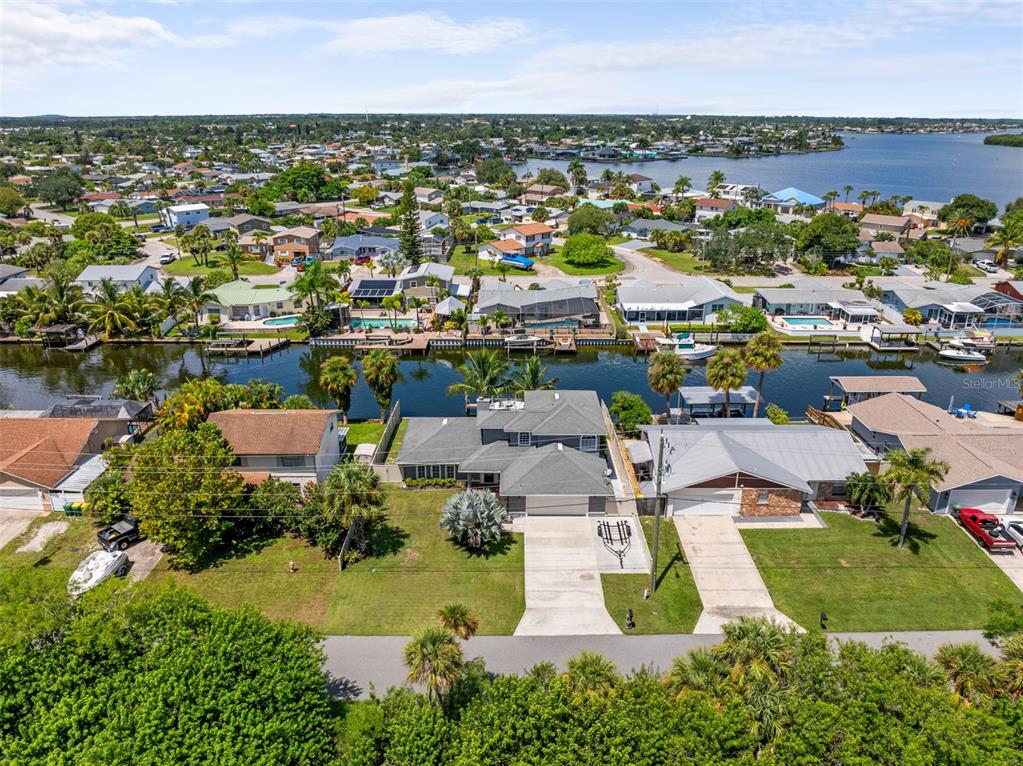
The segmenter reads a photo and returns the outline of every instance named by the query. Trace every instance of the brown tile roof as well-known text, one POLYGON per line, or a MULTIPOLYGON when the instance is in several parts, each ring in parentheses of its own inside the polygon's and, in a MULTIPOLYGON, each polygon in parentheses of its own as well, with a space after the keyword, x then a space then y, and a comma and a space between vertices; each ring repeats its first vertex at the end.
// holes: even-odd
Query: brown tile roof
POLYGON ((337 414, 337 410, 316 409, 308 410, 278 410, 236 409, 213 413, 207 419, 218 426, 237 455, 313 455, 319 451, 324 431, 337 414))
POLYGON ((892 225, 904 227, 909 221, 908 217, 880 214, 867 214, 861 219, 860 223, 861 227, 867 227, 871 225, 892 225))
POLYGON ((865 208, 861 203, 838 202, 834 202, 830 205, 832 209, 837 211, 854 212, 861 212, 865 208))
POLYGON ((515 226, 509 227, 508 231, 515 231, 525 236, 548 233, 551 233, 555 230, 543 223, 536 222, 520 224, 515 226))
POLYGON ((503 252, 510 253, 519 252, 525 250, 525 245, 511 239, 502 239, 500 240, 496 240, 485 243, 485 246, 490 246, 503 252))
POLYGON ((83 418, 2 418, 0 422, 0 472, 29 483, 48 488, 55 487, 75 468, 87 447, 90 437, 98 424, 97 419, 83 418))

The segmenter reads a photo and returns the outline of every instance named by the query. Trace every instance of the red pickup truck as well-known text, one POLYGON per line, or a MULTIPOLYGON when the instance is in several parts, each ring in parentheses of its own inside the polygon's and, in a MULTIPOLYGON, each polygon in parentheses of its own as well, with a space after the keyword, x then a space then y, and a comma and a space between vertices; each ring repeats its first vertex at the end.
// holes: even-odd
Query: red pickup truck
POLYGON ((961 524, 984 545, 991 550, 1012 549, 1017 547, 1016 541, 1012 539, 996 516, 975 509, 965 508, 958 511, 958 518, 961 524))

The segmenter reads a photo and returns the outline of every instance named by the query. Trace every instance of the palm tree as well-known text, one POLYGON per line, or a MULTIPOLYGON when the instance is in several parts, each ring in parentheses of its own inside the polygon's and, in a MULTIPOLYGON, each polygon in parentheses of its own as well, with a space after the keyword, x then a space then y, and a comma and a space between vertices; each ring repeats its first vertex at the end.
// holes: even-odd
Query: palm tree
POLYGON ((206 287, 206 278, 202 276, 195 276, 189 280, 183 291, 182 302, 183 307, 192 313, 195 325, 199 326, 200 314, 207 305, 217 300, 216 295, 206 287))
POLYGON ((183 225, 178 224, 174 227, 175 245, 177 250, 177 254, 179 258, 181 257, 182 249, 186 235, 186 231, 183 225))
POLYGON ((942 479, 949 470, 949 465, 943 461, 930 459, 931 448, 915 448, 908 451, 900 449, 888 453, 887 459, 889 466, 883 475, 885 480, 894 488, 894 499, 904 503, 903 514, 897 548, 902 549, 909 524, 911 504, 914 498, 918 498, 921 502, 926 502, 931 486, 942 479))
POLYGON ((271 236, 270 232, 262 230, 256 230, 252 235, 253 242, 259 247, 259 251, 261 256, 265 255, 265 251, 263 245, 264 241, 271 236))
POLYGON ((559 379, 547 377, 547 369, 541 362, 538 356, 530 356, 523 362, 519 363, 516 377, 511 381, 511 389, 516 395, 535 390, 550 390, 556 388, 559 379))
POLYGON ((999 665, 999 674, 1001 678, 1004 690, 1016 701, 1023 695, 1023 634, 1017 633, 1003 640, 1001 647, 1004 658, 999 665))
POLYGON ((736 349, 720 349, 708 362, 706 372, 707 383, 716 389, 725 393, 725 418, 730 417, 730 392, 737 389, 744 383, 747 371, 740 351, 736 349))
POLYGON ((444 627, 431 625, 414 634, 403 650, 403 663, 410 669, 407 677, 410 682, 425 685, 429 698, 441 702, 444 693, 461 677, 464 662, 461 648, 452 632, 444 627))
POLYGON ((689 651, 688 655, 677 657, 674 661, 671 669, 664 678, 665 685, 671 694, 677 699, 689 692, 705 692, 713 695, 722 689, 728 673, 728 666, 708 647, 698 647, 689 651))
POLYGON ((506 377, 508 362, 500 357, 494 350, 482 349, 466 355, 465 362, 456 369, 463 377, 463 382, 451 384, 446 391, 450 395, 460 393, 468 400, 469 395, 478 398, 491 399, 501 395, 508 389, 510 384, 506 377))
POLYGON ((891 486, 881 477, 868 471, 860 473, 852 473, 847 476, 844 483, 847 496, 850 503, 862 511, 868 508, 883 508, 891 501, 891 486))
POLYGON ((766 372, 776 370, 783 364, 782 345, 778 336, 768 330, 764 330, 756 335, 747 342, 744 353, 745 363, 751 369, 759 373, 756 398, 752 417, 757 417, 761 401, 764 382, 766 372))
POLYGON ((160 309, 166 317, 171 317, 175 316, 182 306, 185 292, 180 283, 173 277, 169 276, 160 281, 160 289, 155 298, 156 302, 160 309))
POLYGON ((661 351, 652 355, 648 371, 648 382, 652 390, 664 396, 666 404, 666 415, 669 421, 671 416, 670 409, 670 396, 678 390, 684 382, 688 370, 683 359, 670 351, 661 351))
POLYGON ((844 192, 845 196, 845 202, 848 203, 849 195, 854 188, 852 184, 845 184, 842 188, 844 192))
POLYGON ((146 369, 132 369, 127 374, 118 379, 113 392, 115 396, 136 401, 147 401, 153 398, 157 384, 155 376, 152 372, 146 369))
POLYGON ((227 246, 224 255, 224 261, 231 270, 233 280, 239 280, 239 265, 244 262, 244 255, 237 243, 238 237, 237 233, 232 230, 228 230, 225 235, 227 246))
POLYGON ((707 184, 707 192, 711 198, 720 198, 720 191, 719 187, 725 182, 726 177, 723 171, 719 170, 715 170, 709 176, 707 184))
POLYGON ((682 174, 675 182, 673 188, 673 194, 676 198, 680 197, 684 197, 685 194, 692 189, 692 181, 690 177, 682 174))
POLYGON ((382 503, 382 495, 378 487, 379 477, 369 466, 349 460, 334 465, 322 486, 323 511, 329 520, 346 529, 346 533, 338 555, 339 570, 343 570, 347 553, 354 539, 361 534, 365 525, 380 514, 382 503))
POLYGON ((834 201, 839 196, 839 192, 835 190, 831 190, 822 195, 822 199, 826 202, 826 206, 829 208, 834 201))
POLYGON ((351 406, 351 393, 358 380, 358 370, 351 366, 349 357, 337 355, 330 357, 322 363, 318 380, 319 386, 334 398, 338 409, 342 411, 343 421, 347 425, 348 412, 351 406))
POLYGON ((459 603, 452 603, 443 606, 438 610, 437 615, 443 627, 450 631, 463 640, 467 640, 474 636, 479 626, 478 618, 472 613, 466 605, 459 603))
POLYGON ((574 159, 567 165, 567 172, 570 180, 575 188, 576 192, 587 183, 587 174, 584 164, 578 159, 574 159))
POLYGON ((991 234, 985 242, 985 247, 996 250, 995 261, 998 265, 1006 267, 1010 251, 1019 247, 1023 246, 1023 226, 1015 227, 1008 226, 991 234))
POLYGON ((569 660, 567 664, 567 671, 564 676, 574 697, 598 699, 605 698, 620 684, 621 678, 614 664, 598 653, 584 650, 577 656, 569 660))
POLYGON ((471 280, 471 294, 474 295, 478 292, 480 284, 480 280, 484 273, 483 269, 475 265, 468 268, 465 273, 471 280))
POLYGON ((497 309, 490 315, 496 327, 503 329, 512 321, 508 314, 501 309, 497 309))
POLYGON ((389 323, 393 332, 397 332, 397 314, 402 310, 402 297, 399 295, 391 295, 382 299, 380 305, 386 312, 389 323))
POLYGON ((128 313, 124 295, 119 291, 111 278, 103 278, 100 283, 97 291, 90 301, 85 305, 85 309, 90 318, 88 327, 91 332, 100 334, 102 338, 109 339, 137 329, 137 325, 131 318, 128 313))
POLYGON ((939 647, 935 655, 935 662, 944 672, 956 695, 969 705, 990 696, 995 690, 997 683, 997 662, 975 644, 970 644, 945 644, 939 647))
POLYGON ((386 420, 386 414, 390 404, 394 384, 400 379, 400 372, 397 360, 391 353, 384 349, 378 348, 369 352, 363 360, 363 374, 364 378, 374 394, 375 399, 381 411, 381 420, 386 420))
POLYGON ((414 309, 415 315, 416 327, 421 329, 420 316, 420 309, 428 305, 428 301, 422 298, 416 297, 412 297, 407 300, 408 307, 414 309))
POLYGON ((773 621, 744 617, 723 626, 724 638, 713 650, 717 657, 727 665, 730 680, 741 693, 755 685, 764 684, 776 684, 784 679, 788 674, 792 657, 790 632, 773 621))
POLYGON ((309 301, 314 306, 320 305, 324 298, 341 288, 337 278, 329 271, 323 268, 322 261, 316 260, 306 267, 304 272, 288 288, 299 302, 309 301))

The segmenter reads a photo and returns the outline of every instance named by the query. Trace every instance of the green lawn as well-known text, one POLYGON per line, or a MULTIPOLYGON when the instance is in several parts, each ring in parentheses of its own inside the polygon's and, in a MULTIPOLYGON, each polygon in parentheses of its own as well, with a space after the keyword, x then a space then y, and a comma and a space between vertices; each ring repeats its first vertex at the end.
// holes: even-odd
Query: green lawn
POLYGON ((0 569, 25 568, 25 575, 29 577, 34 569, 44 567, 60 570, 69 576, 83 559, 99 548, 96 537, 99 526, 86 519, 74 517, 67 517, 62 513, 52 513, 47 516, 35 519, 23 535, 7 544, 0 552, 0 569), (44 546, 42 552, 24 553, 15 553, 16 549, 33 537, 37 529, 43 524, 61 521, 69 522, 69 528, 62 534, 50 539, 44 546))
POLYGON ((500 549, 487 556, 471 555, 452 543, 438 524, 441 507, 451 494, 450 490, 410 490, 388 489, 386 493, 386 523, 373 540, 376 554, 338 573, 336 560, 324 558, 322 552, 296 539, 277 540, 268 546, 195 575, 170 570, 162 563, 155 575, 172 578, 213 602, 226 605, 251 604, 270 617, 302 620, 329 634, 407 634, 435 620, 437 608, 454 601, 465 603, 479 617, 481 634, 511 634, 524 611, 523 545, 520 535, 508 537, 500 549), (296 562, 297 572, 288 572, 288 561, 296 562))
MULTIPOLYGON (((208 274, 211 270, 219 268, 229 270, 229 266, 222 261, 222 257, 218 254, 211 254, 209 258, 209 267, 196 265, 194 259, 188 255, 184 255, 163 268, 166 273, 177 276, 191 276, 208 274)), ((264 275, 276 273, 280 270, 271 265, 258 261, 245 261, 239 265, 239 275, 264 275)))
POLYGON ((393 437, 389 446, 387 458, 387 462, 391 463, 395 463, 409 425, 409 418, 402 419, 394 433, 393 437))
POLYGON ((622 235, 613 235, 605 237, 605 238, 609 246, 618 245, 628 242, 632 241, 630 238, 622 235))
POLYGON ((365 443, 377 444, 382 436, 384 428, 384 424, 379 421, 369 421, 365 422, 349 423, 347 440, 350 445, 365 443))
MULTIPOLYGON (((683 553, 676 529, 671 520, 662 519, 659 538, 659 583, 656 591, 647 601, 642 598, 644 589, 649 587, 650 579, 647 574, 602 574, 601 579, 606 606, 611 616, 625 632, 638 634, 683 633, 692 632, 702 610, 702 603, 683 553), (625 615, 628 608, 633 610, 636 628, 626 631, 625 615)), ((644 516, 641 520, 650 551, 653 547, 654 517, 644 516)))
MULTIPOLYGON (((468 270, 474 266, 479 266, 485 276, 500 276, 501 272, 485 258, 479 258, 478 263, 475 253, 471 252, 467 253, 463 252, 462 246, 458 246, 452 250, 448 263, 455 268, 457 274, 467 274, 468 270)), ((527 276, 537 274, 534 270, 524 270, 511 267, 507 272, 509 276, 527 276)))
POLYGON ((778 609, 805 627, 818 625, 821 610, 829 614, 829 630, 851 631, 973 629, 983 626, 988 600, 1001 597, 1019 601, 1020 591, 950 519, 925 512, 914 512, 906 547, 900 551, 895 548, 901 511, 876 524, 840 514, 824 513, 829 529, 789 530, 746 530, 741 532, 778 609))
POLYGON ((668 267, 674 270, 685 273, 710 273, 709 266, 694 255, 693 251, 687 251, 676 253, 657 248, 649 248, 637 251, 641 254, 662 262, 668 267))
POLYGON ((560 247, 553 247, 548 255, 538 260, 541 262, 557 268, 566 274, 576 276, 588 276, 612 274, 621 272, 625 266, 625 262, 615 257, 609 262, 597 266, 581 267, 566 263, 560 247))

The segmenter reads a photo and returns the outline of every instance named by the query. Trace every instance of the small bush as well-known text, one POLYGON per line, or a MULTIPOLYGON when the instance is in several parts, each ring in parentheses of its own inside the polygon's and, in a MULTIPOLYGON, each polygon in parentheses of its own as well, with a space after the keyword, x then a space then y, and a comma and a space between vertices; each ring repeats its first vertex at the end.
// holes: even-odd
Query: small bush
POLYGON ((441 488, 459 488, 463 486, 463 482, 456 479, 448 478, 424 478, 420 479, 410 478, 404 481, 405 486, 411 488, 422 488, 426 487, 441 488))

